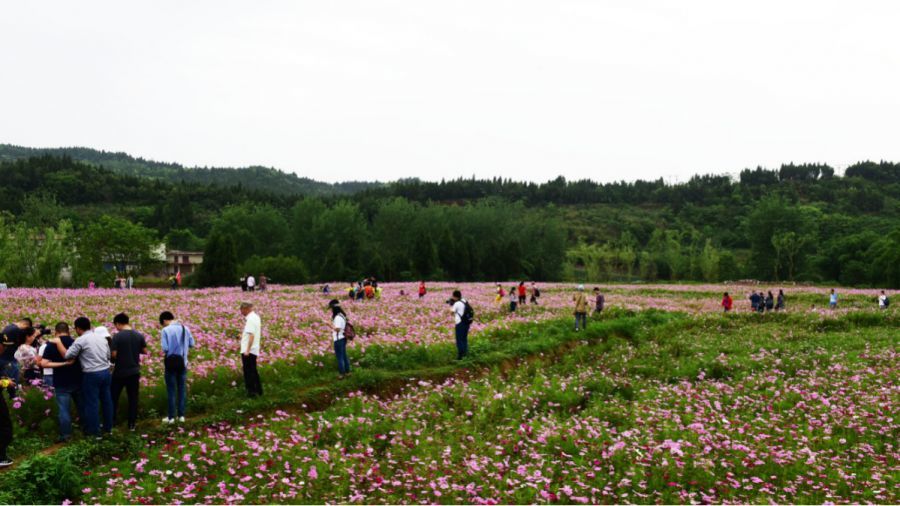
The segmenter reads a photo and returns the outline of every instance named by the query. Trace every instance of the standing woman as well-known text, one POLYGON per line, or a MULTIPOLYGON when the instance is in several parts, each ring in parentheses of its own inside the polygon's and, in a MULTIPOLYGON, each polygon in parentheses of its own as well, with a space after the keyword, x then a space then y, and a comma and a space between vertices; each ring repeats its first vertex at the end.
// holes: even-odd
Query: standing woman
POLYGON ((328 305, 332 313, 332 333, 334 350, 337 359, 339 374, 343 377, 350 373, 350 363, 347 354, 346 348, 347 340, 345 336, 345 331, 347 324, 347 316, 337 299, 332 299, 328 305))
POLYGON ((726 313, 731 311, 733 306, 733 300, 730 296, 728 292, 725 292, 722 300, 721 305, 726 313))
POLYGON ((785 301, 784 294, 782 289, 779 289, 779 290, 775 307, 776 310, 784 310, 785 308, 785 301))

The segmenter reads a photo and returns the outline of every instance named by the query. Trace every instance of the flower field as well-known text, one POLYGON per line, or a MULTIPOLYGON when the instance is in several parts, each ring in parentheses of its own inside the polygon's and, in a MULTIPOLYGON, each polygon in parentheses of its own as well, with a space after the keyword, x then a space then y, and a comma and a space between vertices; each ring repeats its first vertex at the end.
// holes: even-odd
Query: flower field
MULTIPOLYGON (((452 319, 445 300, 455 285, 434 283, 424 301, 411 294, 415 285, 386 284, 382 300, 342 303, 363 335, 353 343, 356 368, 345 393, 315 407, 291 403, 268 408, 220 404, 219 418, 170 429, 148 426, 92 457, 67 500, 89 503, 657 503, 896 503, 900 498, 900 420, 896 417, 900 388, 900 353, 896 310, 880 311, 874 307, 874 291, 841 290, 841 308, 825 311, 827 288, 787 288, 788 312, 768 315, 749 314, 744 294, 753 288, 710 285, 603 285, 610 314, 592 321, 587 332, 575 337, 570 325, 572 285, 542 285, 542 302, 511 315, 495 301, 492 283, 462 285, 477 314, 472 350, 496 357, 465 369, 407 381, 390 387, 367 382, 367 368, 415 367, 438 371, 452 339, 452 319), (725 289, 735 297, 738 311, 722 316, 718 303, 725 289)), ((252 299, 265 322, 261 372, 277 367, 285 383, 311 375, 305 361, 319 362, 320 376, 332 382, 327 296, 310 287, 276 287, 267 293, 248 294, 226 289, 195 291, 6 291, 0 297, 5 319, 25 314, 48 324, 84 313, 101 324, 121 310, 130 313, 138 330, 154 330, 157 313, 168 308, 190 325, 199 343, 191 365, 194 382, 239 367, 236 341, 225 334, 240 327, 239 302, 252 299)), ((158 384, 161 364, 153 357, 145 363, 144 382, 158 384)))

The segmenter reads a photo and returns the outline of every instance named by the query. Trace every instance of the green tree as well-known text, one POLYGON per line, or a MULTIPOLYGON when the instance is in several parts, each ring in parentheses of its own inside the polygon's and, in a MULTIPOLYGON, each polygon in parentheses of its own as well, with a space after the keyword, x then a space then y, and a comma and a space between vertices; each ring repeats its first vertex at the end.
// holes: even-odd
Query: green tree
POLYGON ((230 235, 214 230, 207 240, 203 261, 199 270, 197 279, 200 286, 206 287, 227 286, 234 285, 237 280, 237 253, 234 239, 230 235))

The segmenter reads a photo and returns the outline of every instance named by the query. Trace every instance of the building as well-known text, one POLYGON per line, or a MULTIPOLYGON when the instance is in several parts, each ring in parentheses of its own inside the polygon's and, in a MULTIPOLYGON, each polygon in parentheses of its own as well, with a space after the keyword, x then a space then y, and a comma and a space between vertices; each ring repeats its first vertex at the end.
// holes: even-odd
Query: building
POLYGON ((179 271, 184 275, 190 274, 196 271, 203 262, 203 251, 198 251, 170 250, 166 252, 166 275, 172 275, 179 271))

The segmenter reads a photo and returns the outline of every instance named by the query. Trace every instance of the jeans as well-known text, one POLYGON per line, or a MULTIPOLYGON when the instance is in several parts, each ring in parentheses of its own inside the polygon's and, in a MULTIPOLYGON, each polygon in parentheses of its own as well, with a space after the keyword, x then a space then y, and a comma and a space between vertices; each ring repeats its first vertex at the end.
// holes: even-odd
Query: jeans
POLYGON ((350 372, 350 363, 347 354, 346 347, 347 341, 345 337, 334 342, 334 349, 337 360, 339 373, 342 374, 346 374, 350 372))
POLYGON ((73 400, 79 415, 83 420, 83 402, 81 398, 81 393, 78 387, 55 388, 55 395, 58 411, 58 417, 60 437, 66 439, 72 436, 72 422, 71 407, 73 400))
POLYGON ((50 388, 53 388, 54 384, 54 376, 52 375, 44 375, 42 378, 42 382, 43 386, 50 388))
POLYGON ((172 372, 167 370, 165 373, 165 381, 167 390, 168 404, 168 418, 175 418, 177 409, 177 416, 182 417, 185 415, 186 403, 186 381, 187 371, 186 369, 180 373, 172 372))
POLYGON ((0 460, 5 460, 7 457, 7 449, 13 439, 13 427, 6 401, 0 395, 0 460))
POLYGON ((587 313, 581 312, 575 312, 575 331, 586 329, 587 319, 587 313), (581 325, 579 328, 579 322, 581 325))
POLYGON ((460 360, 468 354, 468 335, 470 324, 465 322, 460 322, 455 325, 455 332, 456 344, 458 352, 458 356, 457 359, 460 360))
POLYGON ((12 380, 17 384, 11 385, 7 389, 10 399, 16 397, 17 393, 17 386, 19 382, 19 363, 15 360, 9 361, 0 359, 0 377, 4 376, 12 380))
POLYGON ((128 405, 128 411, 127 416, 128 428, 135 427, 138 411, 140 373, 125 377, 113 377, 112 381, 111 392, 113 407, 114 419, 118 412, 118 406, 122 390, 126 390, 128 405))
POLYGON ((247 392, 250 397, 263 394, 261 383, 257 368, 257 355, 250 353, 246 355, 241 354, 244 379, 247 392))
POLYGON ((113 421, 113 414, 111 389, 112 376, 110 370, 84 373, 82 386, 84 426, 87 435, 99 436, 101 428, 98 416, 98 409, 102 408, 103 421, 102 425, 103 431, 107 433, 111 432, 113 421))

